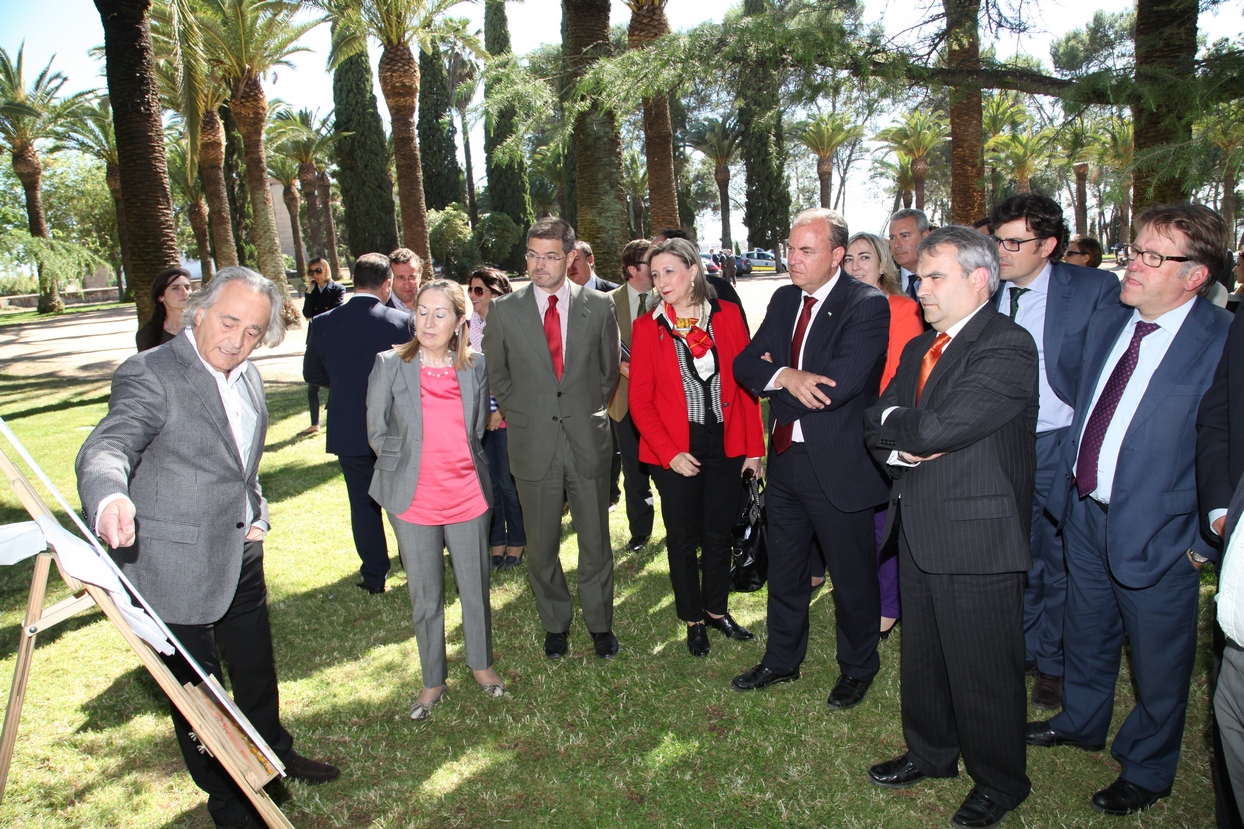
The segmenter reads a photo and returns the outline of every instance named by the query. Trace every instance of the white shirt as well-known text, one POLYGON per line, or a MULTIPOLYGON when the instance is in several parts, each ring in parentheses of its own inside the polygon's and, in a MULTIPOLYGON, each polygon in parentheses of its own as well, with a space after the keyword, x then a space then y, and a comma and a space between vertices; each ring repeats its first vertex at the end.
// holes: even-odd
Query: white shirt
MULTIPOLYGON (((950 346, 954 339, 974 316, 988 303, 984 302, 969 314, 954 324, 943 333, 948 337, 948 342, 943 346, 942 357, 950 346)), ((887 464, 891 465, 912 467, 917 466, 919 462, 910 462, 900 459, 898 450, 893 450, 887 460, 887 464)), ((881 423, 884 424, 887 418, 893 411, 903 407, 897 406, 892 406, 884 410, 881 417, 881 423)))
MULTIPOLYGON (((802 359, 820 310, 825 300, 841 275, 841 270, 814 293, 801 292, 800 304, 791 331, 791 340, 793 341, 799 318, 802 313, 804 297, 813 296, 816 301, 812 304, 811 313, 800 348, 799 359, 793 368, 802 369, 802 359)), ((804 442, 800 419, 793 422, 792 442, 804 442)), ((780 367, 773 375, 765 388, 766 392, 777 390, 776 379, 786 367, 780 367)))
MULTIPOLYGON (((1074 410, 1057 396, 1048 380, 1044 344, 1044 329, 1052 266, 1048 261, 1041 272, 1027 287, 1027 291, 1019 296, 1017 314, 1014 320, 1031 334, 1036 344, 1039 356, 1039 409, 1037 427, 1038 434, 1070 426, 1074 418, 1074 410)), ((1012 283, 1002 281, 997 308, 1000 313, 1010 316, 1012 283)))
MULTIPOLYGON (((1089 495, 1100 503, 1109 504, 1120 450, 1126 432, 1153 375, 1161 363, 1170 345, 1190 312, 1195 300, 1191 300, 1152 321, 1161 327, 1146 336, 1141 342, 1137 364, 1131 376, 1104 436, 1098 460, 1097 488, 1089 495)), ((1139 311, 1135 311, 1118 336, 1098 379, 1080 434, 1081 441, 1089 420, 1111 374, 1129 346, 1137 322, 1142 322, 1139 311)))
POLYGON ((563 367, 567 356, 567 340, 568 310, 570 295, 570 283, 568 279, 564 279, 558 290, 551 294, 533 284, 532 292, 536 300, 540 326, 543 326, 545 315, 549 306, 549 296, 557 296, 557 301, 556 305, 559 319, 562 347, 563 367))
POLYGON ((1244 521, 1240 521, 1231 534, 1222 554, 1222 563, 1219 578, 1219 592, 1217 596, 1217 617, 1225 635, 1237 644, 1244 643, 1244 570, 1244 521))

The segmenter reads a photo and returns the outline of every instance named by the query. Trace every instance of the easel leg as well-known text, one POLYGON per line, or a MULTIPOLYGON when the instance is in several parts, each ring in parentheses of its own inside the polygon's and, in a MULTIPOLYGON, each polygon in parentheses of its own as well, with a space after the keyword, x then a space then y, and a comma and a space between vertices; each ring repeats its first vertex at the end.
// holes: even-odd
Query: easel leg
POLYGON ((3 730, 0 734, 0 800, 4 793, 16 742, 20 719, 36 638, 34 627, 39 621, 42 614, 52 556, 49 552, 42 552, 36 558, 28 606, 18 647, 11 691, 5 715, 3 730))

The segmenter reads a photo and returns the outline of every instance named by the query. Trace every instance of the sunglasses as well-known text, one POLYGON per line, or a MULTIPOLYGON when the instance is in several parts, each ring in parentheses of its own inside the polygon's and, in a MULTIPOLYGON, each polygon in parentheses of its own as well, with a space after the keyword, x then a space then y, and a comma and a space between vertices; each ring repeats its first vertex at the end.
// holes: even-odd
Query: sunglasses
POLYGON ((308 268, 308 273, 312 275, 316 275, 324 273, 324 269, 320 268, 308 268))
POLYGON ((1083 256, 1087 255, 1084 251, 1076 250, 1072 250, 1070 249, 1066 251, 1065 256, 1083 256))
POLYGON ((478 297, 482 297, 489 293, 492 293, 491 289, 479 286, 471 286, 468 290, 471 295, 478 297))

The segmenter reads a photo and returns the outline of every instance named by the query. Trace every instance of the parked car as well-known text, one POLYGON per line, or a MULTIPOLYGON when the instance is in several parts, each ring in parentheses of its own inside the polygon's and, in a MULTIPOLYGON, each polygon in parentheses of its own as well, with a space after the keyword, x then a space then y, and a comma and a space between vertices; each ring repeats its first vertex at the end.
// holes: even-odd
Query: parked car
POLYGON ((707 253, 701 253, 702 264, 706 273, 712 275, 718 275, 721 270, 720 266, 714 262, 711 255, 707 253))
POLYGON ((763 250, 755 249, 741 254, 748 260, 753 269, 766 270, 775 270, 777 261, 773 253, 763 250))
POLYGON ((736 269, 736 276, 744 276, 752 273, 753 267, 750 261, 742 255, 735 255, 736 269))

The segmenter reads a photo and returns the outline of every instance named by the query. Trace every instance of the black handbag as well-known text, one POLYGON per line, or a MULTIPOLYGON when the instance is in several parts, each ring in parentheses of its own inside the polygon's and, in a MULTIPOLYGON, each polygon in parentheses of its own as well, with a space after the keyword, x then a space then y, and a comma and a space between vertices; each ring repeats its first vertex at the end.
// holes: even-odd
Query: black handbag
POLYGON ((732 528, 732 554, 730 578, 731 589, 736 592, 753 592, 763 587, 766 581, 768 565, 766 524, 762 481, 754 476, 749 469, 742 479, 741 505, 738 520, 732 528))

